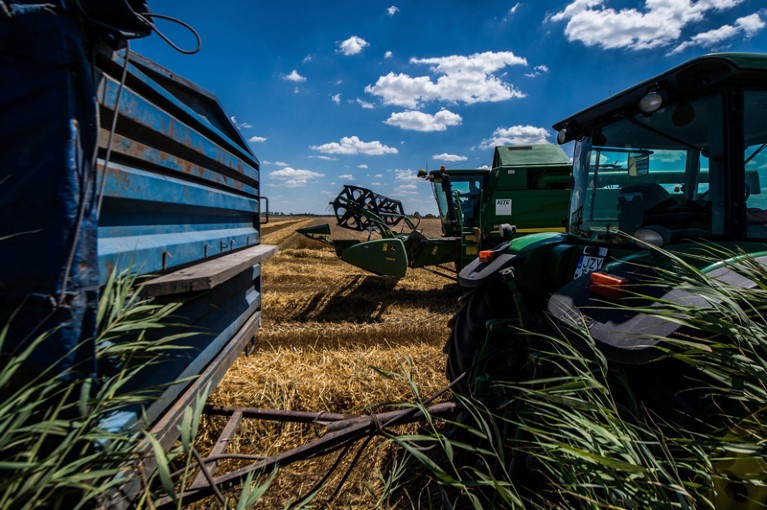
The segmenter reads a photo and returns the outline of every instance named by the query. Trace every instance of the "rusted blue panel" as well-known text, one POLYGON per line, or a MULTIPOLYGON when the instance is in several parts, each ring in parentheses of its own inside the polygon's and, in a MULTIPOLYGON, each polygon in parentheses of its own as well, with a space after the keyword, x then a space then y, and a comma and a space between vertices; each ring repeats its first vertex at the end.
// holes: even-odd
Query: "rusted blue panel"
POLYGON ((153 273, 196 262, 224 253, 259 243, 258 212, 259 162, 212 94, 154 63, 136 55, 130 56, 125 83, 120 87, 123 59, 118 53, 110 58, 102 57, 98 64, 103 74, 98 91, 101 119, 99 180, 103 198, 99 220, 99 263, 102 283, 110 271, 131 264, 141 273, 153 273), (112 140, 110 159, 106 171, 104 165, 116 104, 119 114, 112 140))

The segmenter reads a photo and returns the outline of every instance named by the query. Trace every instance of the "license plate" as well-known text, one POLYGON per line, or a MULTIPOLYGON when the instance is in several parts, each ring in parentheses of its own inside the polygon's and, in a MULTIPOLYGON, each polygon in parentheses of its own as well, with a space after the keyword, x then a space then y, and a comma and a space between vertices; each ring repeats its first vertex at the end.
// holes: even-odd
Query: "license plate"
POLYGON ((588 255, 585 253, 579 258, 573 278, 575 279, 600 269, 604 263, 605 258, 607 254, 607 248, 600 248, 597 255, 588 255))

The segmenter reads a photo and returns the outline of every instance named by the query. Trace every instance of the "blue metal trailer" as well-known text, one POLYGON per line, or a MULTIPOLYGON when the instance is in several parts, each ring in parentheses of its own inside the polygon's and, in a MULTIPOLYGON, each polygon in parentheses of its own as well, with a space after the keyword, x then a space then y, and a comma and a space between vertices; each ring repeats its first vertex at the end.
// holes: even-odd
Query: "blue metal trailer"
MULTIPOLYGON (((260 243, 260 163, 213 94, 149 60, 119 48, 123 40, 113 32, 88 25, 90 13, 71 8, 70 2, 38 2, 13 0, 0 15, 0 225, 0 326, 10 325, 0 356, 20 351, 38 331, 53 331, 28 360, 26 371, 33 374, 53 366, 62 378, 98 376, 105 368, 96 365, 95 321, 99 290, 111 272, 130 268, 139 275, 153 275, 142 291, 161 302, 184 301, 175 315, 186 331, 195 333, 175 341, 180 348, 132 380, 132 389, 160 388, 144 405, 118 412, 110 426, 119 429, 132 427, 145 415, 166 447, 176 438, 175 423, 204 387, 215 384, 255 334, 261 320, 261 262, 277 249, 260 243)), ((100 8, 99 2, 81 2, 100 8)))

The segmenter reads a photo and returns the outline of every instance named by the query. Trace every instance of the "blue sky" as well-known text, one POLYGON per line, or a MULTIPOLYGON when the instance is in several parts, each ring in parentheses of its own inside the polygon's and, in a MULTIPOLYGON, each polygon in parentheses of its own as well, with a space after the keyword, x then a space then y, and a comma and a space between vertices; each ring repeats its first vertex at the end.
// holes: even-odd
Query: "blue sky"
MULTIPOLYGON (((763 0, 485 0, 293 1, 274 2, 243 0, 165 2, 148 0, 151 11, 176 17, 193 26, 202 37, 202 49, 195 55, 178 54, 155 35, 132 43, 131 48, 214 93, 237 124, 261 163, 262 193, 269 197, 271 211, 323 213, 344 184, 355 184, 403 201, 406 212, 437 212, 429 185, 414 176, 419 168, 477 168, 491 164, 494 145, 556 141, 551 124, 631 85, 699 55, 717 51, 767 52, 767 6, 763 0)), ((158 19, 157 26, 182 47, 193 47, 193 37, 169 23, 158 19)))

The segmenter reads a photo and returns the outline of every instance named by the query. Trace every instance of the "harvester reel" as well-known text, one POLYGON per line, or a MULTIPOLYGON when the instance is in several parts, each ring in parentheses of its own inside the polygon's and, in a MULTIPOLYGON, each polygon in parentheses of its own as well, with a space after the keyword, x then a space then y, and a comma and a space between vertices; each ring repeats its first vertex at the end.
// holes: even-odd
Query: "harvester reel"
POLYGON ((404 210, 400 201, 385 197, 365 188, 350 185, 346 185, 332 203, 337 220, 339 226, 356 231, 365 231, 371 226, 371 220, 367 215, 363 214, 363 210, 374 214, 382 219, 387 226, 392 227, 397 225, 402 219, 404 215, 404 210))

